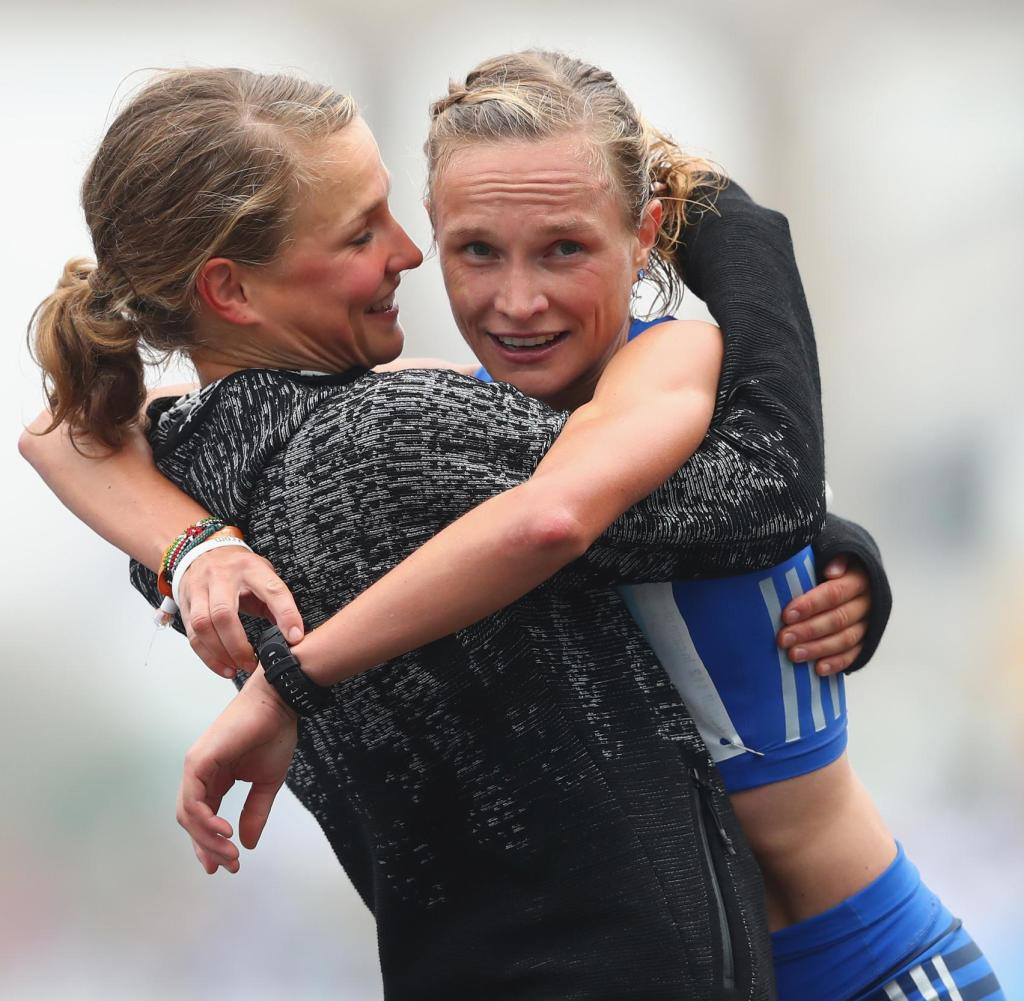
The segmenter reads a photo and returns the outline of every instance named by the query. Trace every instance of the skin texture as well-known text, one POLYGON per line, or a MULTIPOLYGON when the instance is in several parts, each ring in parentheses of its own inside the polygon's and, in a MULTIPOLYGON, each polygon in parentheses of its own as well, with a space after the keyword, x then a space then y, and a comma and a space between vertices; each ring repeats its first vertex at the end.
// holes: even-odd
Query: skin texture
POLYGON ((602 171, 595 172, 596 152, 582 134, 529 143, 473 144, 455 152, 436 181, 430 206, 446 285, 456 323, 471 349, 497 381, 506 381, 559 409, 572 409, 589 400, 602 370, 628 338, 630 289, 638 270, 645 266, 660 223, 662 206, 656 199, 650 202, 638 229, 627 227, 620 194, 602 171), (552 344, 527 350, 506 348, 497 337, 517 339, 542 335, 559 335, 552 344))
POLYGON ((314 182, 298 208, 283 250, 267 265, 252 268, 223 258, 213 258, 204 266, 198 285, 204 308, 202 347, 191 356, 204 384, 242 367, 278 367, 338 371, 355 366, 370 367, 397 358, 404 344, 397 306, 379 312, 379 307, 393 304, 402 271, 420 266, 423 256, 389 211, 390 179, 370 130, 359 118, 325 141, 315 160, 314 182))

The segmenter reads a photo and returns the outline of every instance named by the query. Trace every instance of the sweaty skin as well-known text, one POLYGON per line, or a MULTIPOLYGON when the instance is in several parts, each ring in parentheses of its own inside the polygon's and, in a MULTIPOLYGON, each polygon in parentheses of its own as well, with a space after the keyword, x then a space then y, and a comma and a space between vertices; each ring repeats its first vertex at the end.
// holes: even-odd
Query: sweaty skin
POLYGON ((582 135, 529 144, 473 145, 458 149, 435 182, 430 207, 453 315, 465 340, 496 381, 506 381, 559 409, 574 409, 591 398, 598 379, 616 352, 625 344, 629 326, 630 293, 637 271, 646 265, 663 215, 659 201, 649 202, 638 227, 627 226, 618 194, 604 171, 596 170, 592 146, 582 135), (501 341, 540 337, 555 337, 550 343, 526 350, 507 346, 501 341))

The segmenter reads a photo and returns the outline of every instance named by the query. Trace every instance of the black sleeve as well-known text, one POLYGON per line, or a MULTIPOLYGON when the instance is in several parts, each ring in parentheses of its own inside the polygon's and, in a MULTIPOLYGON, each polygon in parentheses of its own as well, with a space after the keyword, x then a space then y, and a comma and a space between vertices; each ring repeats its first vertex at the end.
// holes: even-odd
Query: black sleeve
POLYGON ((703 299, 725 336, 725 353, 717 400, 716 421, 721 421, 727 411, 752 413, 755 433, 772 430, 782 435, 789 451, 802 462, 801 476, 820 479, 820 491, 824 491, 824 464, 820 382, 813 329, 796 262, 787 220, 779 213, 756 204, 734 181, 714 196, 714 208, 705 211, 684 229, 675 262, 688 287, 703 299))
MULTIPOLYGON (((605 538, 605 548, 587 555, 590 566, 617 573, 629 549, 640 550, 659 512, 681 505, 686 510, 672 512, 678 526, 687 533, 691 558, 676 576, 727 575, 778 563, 809 542, 824 523, 824 457, 819 379, 814 335, 785 217, 756 204, 737 184, 731 182, 715 196, 715 205, 684 229, 676 263, 688 286, 703 299, 724 333, 725 351, 714 416, 707 439, 683 469, 684 476, 658 491, 613 526, 605 538)), ((634 552, 632 581, 666 579, 654 560, 634 552)))
MULTIPOLYGON (((484 385, 448 371, 380 376, 376 405, 366 411, 367 421, 355 435, 360 454, 362 510, 383 514, 411 544, 401 548, 402 554, 419 545, 467 510, 528 478, 562 428, 567 417, 503 384, 484 385)), ((589 583, 663 580, 739 572, 774 564, 810 542, 819 528, 815 500, 794 489, 794 478, 776 452, 745 443, 738 448, 731 437, 710 435, 692 459, 649 497, 617 520, 572 569, 585 574, 589 583)), ((324 473, 323 457, 338 450, 325 440, 309 449, 320 458, 319 475, 324 473)), ((310 426, 303 435, 320 434, 310 426)), ((335 475, 352 475, 342 468, 335 475)))
POLYGON ((814 541, 813 545, 819 577, 826 564, 839 555, 851 555, 860 560, 868 573, 871 592, 871 607, 866 635, 863 641, 861 654, 848 669, 847 673, 860 669, 872 658, 883 635, 891 613, 892 597, 889 581, 883 566, 880 550, 872 536, 860 525, 829 513, 823 530, 814 541))

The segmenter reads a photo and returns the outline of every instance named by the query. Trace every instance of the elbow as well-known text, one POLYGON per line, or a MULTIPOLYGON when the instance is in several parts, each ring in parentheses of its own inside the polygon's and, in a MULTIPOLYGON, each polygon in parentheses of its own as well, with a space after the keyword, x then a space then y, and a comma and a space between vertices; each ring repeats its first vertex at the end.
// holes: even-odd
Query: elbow
POLYGON ((38 471, 41 467, 45 453, 45 447, 41 430, 34 430, 34 424, 23 430, 18 440, 18 449, 21 456, 38 471))
POLYGON ((525 513, 516 532, 515 545, 524 547, 554 565, 563 566, 582 556, 594 540, 593 534, 588 532, 583 522, 569 505, 555 502, 525 513))
POLYGON ((63 432, 62 428, 54 426, 52 415, 48 410, 43 410, 26 426, 19 437, 18 448, 20 455, 40 473, 43 469, 49 456, 53 453, 56 441, 63 432))

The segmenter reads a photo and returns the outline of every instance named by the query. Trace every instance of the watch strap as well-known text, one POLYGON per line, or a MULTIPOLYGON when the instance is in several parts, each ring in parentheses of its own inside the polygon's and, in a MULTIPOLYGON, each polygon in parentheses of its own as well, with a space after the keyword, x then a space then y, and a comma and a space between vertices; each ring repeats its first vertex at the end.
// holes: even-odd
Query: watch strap
POLYGON ((327 705, 330 699, 330 688, 317 684, 303 671, 300 663, 277 626, 271 626, 260 635, 257 645, 257 654, 266 679, 276 690, 284 702, 300 716, 312 715, 327 705))

